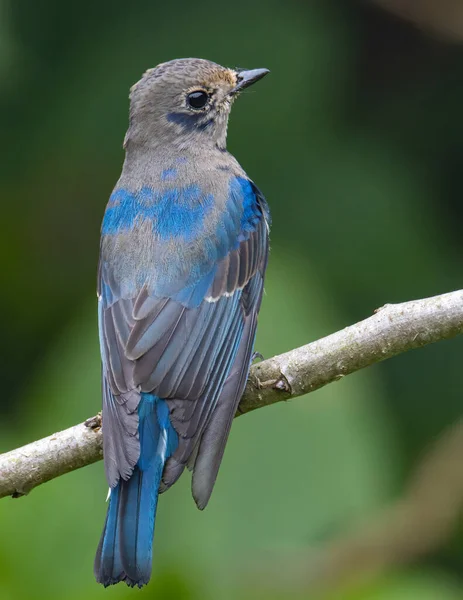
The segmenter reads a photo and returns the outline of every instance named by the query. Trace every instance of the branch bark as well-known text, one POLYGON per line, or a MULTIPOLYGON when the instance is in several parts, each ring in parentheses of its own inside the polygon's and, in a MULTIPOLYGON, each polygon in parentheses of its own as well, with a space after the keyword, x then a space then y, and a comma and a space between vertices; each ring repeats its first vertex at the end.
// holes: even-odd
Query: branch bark
MULTIPOLYGON (((463 289, 435 297, 382 307, 371 317, 324 338, 252 366, 248 383, 239 407, 237 416, 280 401, 287 400, 312 392, 351 373, 409 350, 442 340, 451 338, 463 332, 463 289)), ((102 459, 101 419, 98 414, 85 422, 0 456, 0 498, 7 496, 19 497, 27 493, 37 486, 61 475, 102 459)))

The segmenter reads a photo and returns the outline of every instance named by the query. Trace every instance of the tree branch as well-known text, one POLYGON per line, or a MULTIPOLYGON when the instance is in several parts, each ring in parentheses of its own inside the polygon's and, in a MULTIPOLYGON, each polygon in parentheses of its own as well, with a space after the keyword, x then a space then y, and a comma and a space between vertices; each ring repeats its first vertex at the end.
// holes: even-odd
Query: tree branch
MULTIPOLYGON (((430 298, 382 307, 371 317, 322 339, 252 366, 248 383, 239 407, 238 415, 266 406, 303 395, 316 390, 351 373, 401 353, 463 333, 463 290, 430 298)), ((0 497, 10 496, 17 497, 26 494, 35 487, 63 474, 102 459, 101 418, 97 415, 86 422, 0 456, 0 497)))

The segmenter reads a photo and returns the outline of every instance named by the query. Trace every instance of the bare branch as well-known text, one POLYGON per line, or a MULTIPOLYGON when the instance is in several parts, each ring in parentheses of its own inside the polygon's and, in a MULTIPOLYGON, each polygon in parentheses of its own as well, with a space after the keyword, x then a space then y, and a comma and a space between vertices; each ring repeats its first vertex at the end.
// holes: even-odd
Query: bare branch
POLYGON ((284 400, 303 395, 316 390, 351 373, 412 349, 453 337, 463 332, 463 290, 430 298, 385 306, 377 310, 375 315, 329 336, 255 365, 251 372, 247 388, 239 408, 243 413, 284 400))
POLYGON ((35 487, 54 478, 102 459, 102 438, 100 430, 101 419, 97 416, 85 422, 7 453, 0 455, 0 497, 8 496, 19 497, 26 494, 35 487))
MULTIPOLYGON (((351 373, 401 353, 463 333, 463 290, 430 298, 382 307, 372 317, 319 340, 253 366, 245 393, 240 404, 238 415, 266 406, 303 395, 316 390, 351 373)), ((0 497, 11 496, 17 497, 27 493, 39 484, 96 461, 102 459, 100 421, 99 415, 81 424, 0 456, 0 497)))

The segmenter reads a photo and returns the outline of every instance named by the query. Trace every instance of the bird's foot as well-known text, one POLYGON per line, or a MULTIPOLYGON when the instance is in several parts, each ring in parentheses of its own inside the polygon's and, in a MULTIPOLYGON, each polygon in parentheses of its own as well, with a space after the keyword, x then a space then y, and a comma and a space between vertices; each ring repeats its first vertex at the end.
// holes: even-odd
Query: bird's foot
POLYGON ((251 359, 251 364, 252 364, 258 359, 259 361, 263 361, 264 360, 264 356, 259 352, 253 352, 251 359))
POLYGON ((88 419, 84 422, 84 425, 89 428, 94 430, 98 430, 101 428, 102 422, 102 415, 100 411, 97 415, 88 419))

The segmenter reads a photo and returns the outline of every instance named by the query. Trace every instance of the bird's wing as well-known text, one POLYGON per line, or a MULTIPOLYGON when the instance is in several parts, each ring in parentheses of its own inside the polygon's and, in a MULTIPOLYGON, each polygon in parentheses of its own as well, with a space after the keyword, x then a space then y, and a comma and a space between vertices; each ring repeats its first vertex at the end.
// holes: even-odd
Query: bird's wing
POLYGON ((254 185, 247 180, 240 203, 244 206, 239 229, 227 253, 198 281, 171 297, 153 297, 144 286, 134 298, 117 298, 112 274, 103 262, 100 266, 100 331, 104 376, 103 403, 103 430, 106 474, 111 487, 122 477, 127 480, 138 459, 139 452, 137 407, 140 392, 149 392, 168 401, 171 422, 179 435, 179 446, 165 467, 162 489, 166 489, 175 482, 192 455, 197 459, 194 468, 194 494, 199 507, 204 506, 210 494, 232 420, 248 374, 268 252, 268 209, 264 198, 254 185))

